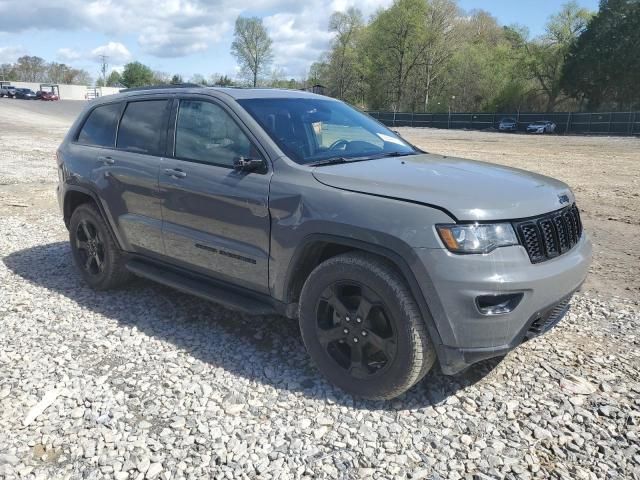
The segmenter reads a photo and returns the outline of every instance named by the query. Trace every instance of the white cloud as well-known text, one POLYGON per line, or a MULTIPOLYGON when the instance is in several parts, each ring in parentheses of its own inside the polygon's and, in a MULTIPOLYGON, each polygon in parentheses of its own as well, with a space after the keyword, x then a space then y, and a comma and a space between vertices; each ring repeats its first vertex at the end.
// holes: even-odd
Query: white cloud
MULTIPOLYGON (((0 32, 21 32, 29 30, 89 30, 115 39, 136 32, 136 39, 141 52, 163 58, 181 57, 213 48, 230 48, 220 43, 229 41, 235 20, 239 14, 256 15, 265 12, 264 21, 274 41, 275 61, 289 75, 302 76, 308 67, 327 47, 331 37, 327 29, 329 15, 336 10, 345 10, 351 6, 358 6, 367 17, 378 8, 390 4, 392 0, 264 0, 260 2, 253 0, 157 0, 153 5, 137 0, 66 0, 51 7, 49 0, 29 0, 29 9, 18 9, 10 15, 0 17, 0 32), (39 15, 32 15, 35 10, 39 15)), ((101 54, 110 56, 109 63, 120 64, 129 61, 132 57, 128 49, 120 43, 110 42, 90 52, 95 57, 101 54)), ((58 57, 71 60, 76 51, 62 47, 58 52, 58 57)))
POLYGON ((28 54, 27 50, 21 46, 5 46, 0 48, 0 64, 5 63, 11 63, 15 62, 17 58, 28 54))
POLYGON ((64 63, 68 63, 76 61, 82 58, 83 54, 73 49, 64 47, 66 48, 61 48, 57 50, 56 57, 58 60, 64 63))
POLYGON ((128 62, 132 56, 129 50, 122 43, 116 42, 109 42, 109 43, 93 49, 88 56, 97 61, 101 61, 101 56, 107 56, 107 63, 120 64, 128 62))
POLYGON ((324 49, 326 49, 331 39, 331 34, 327 32, 325 22, 316 15, 314 20, 312 12, 306 11, 298 14, 280 13, 266 17, 263 21, 273 42, 274 56, 275 63, 281 66, 287 76, 301 76, 305 74, 309 64, 318 59, 324 49))
POLYGON ((360 9, 366 19, 380 7, 390 4, 392 0, 369 0, 356 2, 351 0, 336 0, 329 2, 316 0, 312 1, 301 2, 301 9, 297 11, 289 11, 264 17, 263 21, 273 41, 276 64, 282 67, 287 76, 300 77, 305 75, 310 64, 318 60, 322 53, 326 51, 333 36, 328 30, 328 23, 330 15, 335 11, 344 11, 350 7, 354 6, 360 9))

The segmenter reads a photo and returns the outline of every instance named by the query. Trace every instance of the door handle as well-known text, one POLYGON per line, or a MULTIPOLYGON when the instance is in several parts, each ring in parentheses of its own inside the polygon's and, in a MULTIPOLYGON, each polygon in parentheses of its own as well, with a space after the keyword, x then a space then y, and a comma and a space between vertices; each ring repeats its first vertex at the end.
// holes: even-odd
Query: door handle
POLYGON ((100 156, 96 159, 106 165, 112 165, 116 162, 115 161, 112 157, 108 156, 100 156))
POLYGON ((187 174, 183 171, 179 169, 164 169, 164 174, 176 178, 183 178, 187 176, 187 174))

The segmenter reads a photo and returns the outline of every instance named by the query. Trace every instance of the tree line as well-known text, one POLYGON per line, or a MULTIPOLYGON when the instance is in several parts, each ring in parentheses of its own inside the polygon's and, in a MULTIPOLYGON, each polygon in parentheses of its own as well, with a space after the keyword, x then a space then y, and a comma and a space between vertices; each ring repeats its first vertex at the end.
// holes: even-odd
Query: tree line
POLYGON ((311 82, 325 85, 330 95, 371 110, 427 112, 458 111, 541 111, 616 110, 640 108, 640 0, 601 0, 599 11, 594 14, 572 1, 561 6, 560 11, 549 18, 543 35, 532 38, 524 27, 503 26, 490 14, 480 9, 464 14, 454 0, 396 0, 389 8, 380 10, 366 22, 360 10, 354 8, 332 14, 328 28, 334 35, 330 48, 311 68, 308 76, 311 82))
POLYGON ((56 83, 86 85, 92 82, 90 74, 84 70, 73 68, 63 63, 47 62, 43 59, 39 57, 26 55, 19 58, 13 63, 0 64, 0 76, 3 81, 20 81, 38 83, 56 83))
MULTIPOLYGON (((260 17, 237 17, 230 52, 239 65, 239 76, 233 79, 223 74, 193 75, 189 78, 157 71, 137 61, 128 63, 121 72, 113 70, 106 78, 97 78, 97 86, 134 87, 157 84, 180 84, 186 82, 209 86, 259 86, 300 89, 318 84, 324 86, 328 95, 347 101, 364 109, 421 112, 468 111, 577 111, 632 110, 640 107, 640 0, 601 0, 598 12, 590 12, 573 1, 563 4, 557 13, 549 17, 543 34, 533 38, 525 27, 500 25, 496 18, 484 10, 462 11, 455 0, 395 0, 389 8, 379 10, 367 20, 357 8, 332 13, 327 28, 334 36, 328 50, 310 68, 305 79, 287 78, 282 69, 274 66, 273 43, 260 17)), ((87 72, 56 63, 48 63, 38 57, 23 56, 16 63, 0 65, 5 80, 89 84, 92 80, 87 72)))

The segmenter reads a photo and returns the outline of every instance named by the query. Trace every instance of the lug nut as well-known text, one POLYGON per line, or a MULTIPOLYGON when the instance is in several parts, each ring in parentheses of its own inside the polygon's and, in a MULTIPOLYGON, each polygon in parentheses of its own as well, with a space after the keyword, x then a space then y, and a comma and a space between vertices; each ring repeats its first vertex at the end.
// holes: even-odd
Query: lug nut
POLYGON ((346 322, 350 322, 350 317, 348 316, 346 316, 345 319, 346 322))
POLYGON ((354 343, 358 343, 359 339, 356 337, 354 337, 353 340, 354 343))
POLYGON ((362 336, 367 336, 367 332, 365 331, 363 331, 361 332, 362 336))
POLYGON ((362 319, 358 317, 356 320, 357 323, 361 323, 362 321, 362 319))
POLYGON ((343 331, 344 334, 348 334, 349 332, 349 331, 346 327, 343 331))

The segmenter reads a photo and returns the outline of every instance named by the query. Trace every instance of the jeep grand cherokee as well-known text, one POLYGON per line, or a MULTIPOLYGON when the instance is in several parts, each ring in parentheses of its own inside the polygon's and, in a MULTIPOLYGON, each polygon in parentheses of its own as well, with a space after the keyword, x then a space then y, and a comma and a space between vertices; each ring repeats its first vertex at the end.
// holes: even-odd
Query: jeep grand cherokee
POLYGON ((396 397, 418 382, 438 360, 443 373, 453 374, 478 361, 506 353, 527 339, 543 333, 559 321, 586 275, 592 251, 571 191, 564 183, 544 176, 502 166, 423 152, 373 119, 342 102, 306 92, 267 89, 167 87, 132 90, 91 101, 74 124, 57 152, 59 175, 58 197, 70 236, 73 258, 86 282, 96 290, 122 286, 134 274, 251 314, 279 314, 299 320, 303 341, 319 370, 331 381, 351 394, 380 399, 396 397))

